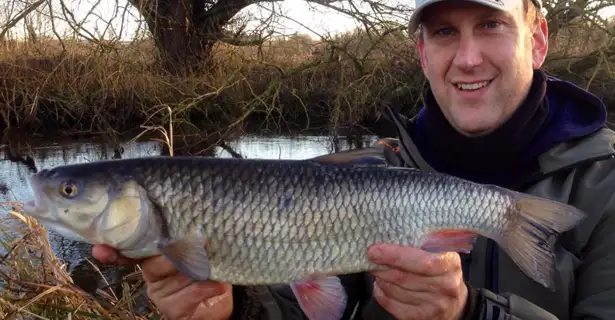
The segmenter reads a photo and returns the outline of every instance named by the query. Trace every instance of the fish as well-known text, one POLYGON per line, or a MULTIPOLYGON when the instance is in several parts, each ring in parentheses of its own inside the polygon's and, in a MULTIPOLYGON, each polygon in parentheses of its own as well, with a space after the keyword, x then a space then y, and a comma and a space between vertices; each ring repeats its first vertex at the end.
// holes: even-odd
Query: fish
POLYGON ((339 275, 390 268, 369 261, 367 248, 380 242, 418 247, 431 252, 451 251, 470 253, 478 236, 490 237, 507 253, 526 276, 552 290, 555 285, 555 255, 551 239, 579 224, 586 216, 582 210, 568 204, 487 184, 480 184, 442 173, 421 170, 413 168, 378 165, 376 160, 363 165, 358 161, 341 161, 333 156, 294 160, 225 158, 181 156, 153 156, 138 158, 104 160, 45 168, 29 177, 34 199, 24 202, 23 213, 37 219, 41 224, 68 239, 114 247, 127 257, 138 259, 161 255, 169 259, 179 271, 195 280, 212 280, 238 285, 289 285, 305 315, 312 320, 336 320, 342 317, 349 301, 339 275))

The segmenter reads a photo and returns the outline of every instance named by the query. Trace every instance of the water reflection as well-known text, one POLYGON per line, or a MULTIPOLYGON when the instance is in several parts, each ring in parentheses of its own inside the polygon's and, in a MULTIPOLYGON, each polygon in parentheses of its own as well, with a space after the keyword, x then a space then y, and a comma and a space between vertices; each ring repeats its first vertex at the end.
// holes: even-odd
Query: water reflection
MULTIPOLYGON (((348 149, 360 148, 372 143, 377 139, 373 136, 348 137, 343 139, 324 136, 275 137, 243 136, 242 138, 229 143, 228 144, 231 148, 245 158, 287 159, 304 159, 348 149)), ((216 157, 231 157, 231 154, 219 146, 216 150, 216 157)))

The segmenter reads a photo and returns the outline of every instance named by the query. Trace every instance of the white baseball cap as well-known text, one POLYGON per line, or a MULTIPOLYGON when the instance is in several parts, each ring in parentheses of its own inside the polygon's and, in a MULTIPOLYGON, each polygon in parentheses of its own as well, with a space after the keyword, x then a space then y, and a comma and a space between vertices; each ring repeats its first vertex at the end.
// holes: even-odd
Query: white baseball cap
MULTIPOLYGON (((409 25, 409 32, 414 33, 418 28, 419 23, 421 19, 421 15, 426 7, 433 4, 448 0, 415 0, 415 9, 411 15, 409 25)), ((453 0, 456 1, 467 1, 475 3, 484 5, 492 8, 507 11, 511 11, 518 5, 521 0, 453 0)), ((541 0, 530 0, 540 9, 542 8, 542 4, 541 0)))

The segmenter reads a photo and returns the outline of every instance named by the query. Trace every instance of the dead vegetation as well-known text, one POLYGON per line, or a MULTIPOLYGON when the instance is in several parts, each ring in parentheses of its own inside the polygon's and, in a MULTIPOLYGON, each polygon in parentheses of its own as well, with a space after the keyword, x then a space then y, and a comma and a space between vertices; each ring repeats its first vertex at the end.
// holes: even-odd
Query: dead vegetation
MULTIPOLYGON (((120 298, 111 291, 99 289, 95 295, 86 292, 74 284, 63 262, 59 260, 52 250, 47 230, 34 219, 22 215, 17 211, 11 211, 10 215, 2 218, 0 233, 0 286, 3 290, 0 294, 0 319, 82 319, 135 320, 156 319, 161 316, 155 312, 141 315, 134 311, 134 302, 138 295, 144 294, 142 277, 138 271, 128 275, 122 279, 122 294, 120 298)), ((156 310, 152 304, 151 310, 156 310)))
MULTIPOLYGON (((170 109, 179 132, 216 131, 251 127, 258 131, 300 130, 369 125, 384 102, 389 102, 414 113, 419 103, 424 81, 413 42, 403 31, 392 32, 375 39, 364 32, 356 31, 338 37, 330 42, 322 42, 300 35, 283 39, 272 40, 259 47, 240 47, 219 43, 212 54, 212 62, 206 71, 180 76, 163 73, 156 65, 153 46, 146 42, 125 44, 107 52, 88 42, 64 42, 65 52, 58 48, 57 42, 50 40, 36 44, 17 43, 0 51, 0 103, 3 107, 0 116, 4 127, 15 127, 43 134, 65 135, 78 133, 97 134, 120 134, 142 125, 166 125, 168 118, 166 110, 170 109)), ((611 106, 615 100, 611 87, 615 82, 611 65, 615 60, 615 52, 603 32, 593 30, 594 38, 571 31, 555 40, 545 66, 547 71, 589 89, 611 106)))
MULTIPOLYGON (((81 21, 68 11, 72 2, 67 0, 10 0, 5 11, 10 12, 3 23, 0 15, 0 128, 16 127, 28 132, 57 135, 92 134, 118 135, 145 126, 167 125, 169 108, 178 133, 215 132, 234 130, 269 131, 325 130, 334 128, 370 126, 378 117, 378 111, 384 103, 389 103, 412 114, 420 103, 420 93, 425 84, 416 51, 416 38, 406 33, 404 27, 408 8, 379 4, 381 11, 365 12, 355 8, 343 9, 341 0, 330 2, 333 9, 357 20, 361 28, 335 35, 280 34, 275 23, 285 15, 275 9, 276 2, 258 1, 263 6, 270 5, 271 15, 265 18, 254 18, 242 10, 224 26, 223 37, 211 43, 206 56, 197 62, 198 68, 171 71, 164 63, 184 55, 181 43, 165 48, 152 32, 159 28, 147 20, 153 17, 146 15, 135 31, 135 39, 126 41, 119 38, 132 11, 117 2, 113 18, 104 19, 95 13, 96 3, 81 21), (81 24, 87 19, 104 22, 102 31, 92 32, 81 24), (170 50, 176 50, 173 57, 162 57, 170 50), (60 33, 60 24, 67 26, 68 31, 60 33), (229 35, 240 37, 243 41, 233 41, 229 35), (14 36, 13 29, 19 29, 21 36, 14 36), (248 31, 247 23, 251 22, 256 26, 248 31)), ((544 68, 549 72, 589 89, 610 105, 615 104, 613 67, 615 48, 613 19, 596 14, 601 10, 613 5, 615 0, 584 0, 568 6, 568 0, 545 1, 550 31, 550 53, 544 68)), ((187 26, 185 21, 171 27, 179 35, 187 26)), ((229 5, 243 5, 241 0, 230 0, 229 5)), ((177 5, 176 0, 164 0, 169 5, 177 5)), ((363 0, 361 4, 371 4, 372 0, 363 0)), ((141 4, 136 11, 144 13, 141 4)))

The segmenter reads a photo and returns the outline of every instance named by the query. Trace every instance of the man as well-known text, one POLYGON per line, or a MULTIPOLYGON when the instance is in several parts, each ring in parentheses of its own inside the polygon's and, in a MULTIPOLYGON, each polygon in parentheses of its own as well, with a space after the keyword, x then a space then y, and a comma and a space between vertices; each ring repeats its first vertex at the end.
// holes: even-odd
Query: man
MULTIPOLYGON (((425 106, 411 121, 391 111, 388 117, 396 124, 399 136, 398 145, 383 151, 389 164, 444 172, 482 183, 490 183, 572 204, 589 214, 579 226, 561 236, 556 243, 557 265, 557 290, 552 292, 528 279, 493 241, 480 237, 471 254, 461 256, 455 253, 431 254, 419 249, 382 244, 369 249, 369 256, 374 262, 391 266, 392 270, 342 276, 350 299, 345 318, 366 319, 463 320, 615 319, 615 140, 615 132, 604 127, 606 110, 599 99, 574 85, 546 75, 540 70, 548 50, 547 24, 540 11, 540 0, 419 0, 410 24, 411 32, 420 27, 419 51, 423 70, 430 84, 424 93, 425 106)), ((172 319, 305 319, 288 288, 242 288, 208 282, 202 283, 193 282, 175 271, 164 258, 158 257, 143 263, 150 298, 172 319)), ((95 247, 93 255, 103 262, 122 263, 115 253, 104 247, 95 247)), ((381 145, 396 141, 386 140, 381 145)))

